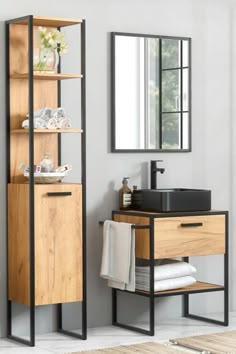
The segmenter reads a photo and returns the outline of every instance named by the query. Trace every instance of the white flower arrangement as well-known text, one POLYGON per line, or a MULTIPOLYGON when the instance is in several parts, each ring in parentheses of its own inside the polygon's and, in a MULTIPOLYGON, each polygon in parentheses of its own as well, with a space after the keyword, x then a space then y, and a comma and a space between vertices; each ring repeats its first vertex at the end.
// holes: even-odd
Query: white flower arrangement
POLYGON ((38 28, 39 32, 39 36, 41 48, 56 49, 58 50, 59 55, 62 55, 66 53, 68 49, 68 43, 66 42, 64 33, 56 29, 50 30, 52 31, 47 31, 47 28, 39 26, 41 27, 38 28))
POLYGON ((58 54, 61 56, 67 52, 68 48, 68 43, 66 42, 64 33, 56 29, 50 30, 44 27, 38 27, 39 42, 40 48, 36 48, 34 58, 34 70, 42 72, 54 72, 58 63, 58 54))

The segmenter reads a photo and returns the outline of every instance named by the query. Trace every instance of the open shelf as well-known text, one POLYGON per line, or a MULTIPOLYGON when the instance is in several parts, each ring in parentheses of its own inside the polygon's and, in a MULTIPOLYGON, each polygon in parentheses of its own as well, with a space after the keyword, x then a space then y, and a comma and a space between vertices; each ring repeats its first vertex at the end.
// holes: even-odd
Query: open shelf
MULTIPOLYGON (((167 290, 163 291, 155 292, 155 297, 168 296, 178 295, 183 294, 187 294, 198 293, 214 291, 222 291, 224 290, 224 286, 219 285, 215 284, 197 281, 196 283, 182 288, 171 290, 167 290)), ((141 294, 148 296, 151 294, 149 292, 136 289, 136 293, 141 294)))
MULTIPOLYGON (((54 73, 40 73, 34 72, 33 77, 34 79, 39 80, 49 80, 47 81, 54 80, 59 80, 72 79, 76 79, 81 78, 84 76, 80 74, 72 74, 54 73)), ((20 73, 15 73, 11 75, 11 79, 27 79, 29 78, 28 73, 18 74, 20 73)))
MULTIPOLYGON (((33 25, 36 26, 55 27, 62 27, 74 25, 79 24, 80 24, 84 21, 82 19, 78 19, 74 20, 70 19, 70 20, 62 18, 55 18, 45 17, 33 16, 33 25)), ((24 25, 28 25, 28 18, 21 18, 23 19, 15 22, 17 24, 24 25)))
MULTIPOLYGON (((68 128, 70 129, 34 129, 34 133, 38 134, 42 133, 41 134, 55 133, 59 134, 60 133, 83 133, 83 130, 81 129, 72 129, 68 128)), ((27 134, 29 133, 29 129, 25 129, 21 128, 22 129, 13 129, 10 131, 11 133, 20 134, 27 134)))

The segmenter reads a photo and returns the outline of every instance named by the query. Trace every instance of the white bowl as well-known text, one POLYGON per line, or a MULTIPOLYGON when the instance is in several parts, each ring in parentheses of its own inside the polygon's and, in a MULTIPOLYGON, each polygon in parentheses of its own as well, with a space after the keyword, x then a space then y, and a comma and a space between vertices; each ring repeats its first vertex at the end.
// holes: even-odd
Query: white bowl
MULTIPOLYGON (((34 175, 34 182, 37 184, 50 184, 59 182, 67 175, 67 171, 65 172, 49 172, 45 173, 35 172, 34 175)), ((29 172, 24 172, 24 176, 28 179, 29 179, 29 172)))

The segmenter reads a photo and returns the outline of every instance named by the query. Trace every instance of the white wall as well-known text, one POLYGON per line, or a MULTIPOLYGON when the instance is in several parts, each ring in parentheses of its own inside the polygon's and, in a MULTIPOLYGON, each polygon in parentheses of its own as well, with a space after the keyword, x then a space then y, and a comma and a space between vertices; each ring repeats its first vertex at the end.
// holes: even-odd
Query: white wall
MULTIPOLYGON (((84 17, 87 21, 87 205, 88 249, 88 326, 98 326, 111 323, 111 293, 103 280, 99 278, 102 238, 98 220, 110 218, 111 210, 118 207, 118 191, 123 175, 131 176, 131 185, 136 184, 140 187, 147 187, 149 176, 149 160, 157 158, 164 159, 166 172, 158 178, 159 187, 182 187, 210 188, 212 192, 212 208, 217 209, 230 209, 235 191, 232 175, 236 173, 235 164, 231 158, 235 156, 235 146, 231 157, 231 141, 236 133, 232 111, 236 114, 236 109, 231 92, 236 83, 232 54, 232 46, 235 41, 235 31, 232 39, 232 17, 236 17, 236 12, 231 10, 236 4, 233 0, 88 0, 47 1, 23 0, 19 2, 8 0, 1 9, 0 20, 0 50, 1 54, 0 71, 2 79, 0 85, 0 130, 2 135, 0 141, 0 159, 2 163, 0 194, 1 225, 0 236, 0 336, 6 335, 6 272, 5 181, 5 127, 4 54, 4 20, 28 14, 61 17, 84 17), (133 32, 192 37, 192 153, 177 154, 173 153, 125 154, 114 154, 110 152, 110 31, 133 32)), ((161 299, 157 305, 157 324, 165 317, 174 317, 180 314, 181 298, 161 299)), ((52 330, 55 321, 52 307, 42 307, 37 310, 37 332, 52 330)), ((210 263, 205 258, 202 265, 208 265, 206 276, 216 282, 223 279, 217 256, 210 263)), ((213 304, 211 295, 204 296, 208 299, 205 305, 201 305, 200 294, 194 304, 195 310, 215 311, 223 308, 219 298, 213 304)), ((141 303, 139 299, 132 297, 132 303, 126 299, 125 305, 132 305, 138 314, 137 319, 145 319, 147 307, 141 303)), ((21 315, 15 314, 15 321, 21 319, 26 327, 26 317, 25 312, 21 315)), ((19 332, 24 331, 17 321, 14 329, 19 332)), ((235 293, 235 282, 231 287, 231 294, 235 293)), ((232 308, 236 308, 236 302, 232 300, 232 308)), ((235 262, 231 262, 231 268, 235 266, 235 262)), ((234 241, 230 241, 233 250, 234 241)), ((236 58, 234 49, 234 63, 236 58)))

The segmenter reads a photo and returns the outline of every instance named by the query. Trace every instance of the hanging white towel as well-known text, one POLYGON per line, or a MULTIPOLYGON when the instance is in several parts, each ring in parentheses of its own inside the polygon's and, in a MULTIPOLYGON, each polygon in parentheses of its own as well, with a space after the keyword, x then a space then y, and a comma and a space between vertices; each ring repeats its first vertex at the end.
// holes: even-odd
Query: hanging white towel
POLYGON ((127 223, 117 222, 108 220, 104 222, 103 231, 103 243, 102 260, 100 276, 108 280, 108 286, 119 289, 124 290, 135 291, 135 234, 132 228, 132 224, 127 223))

